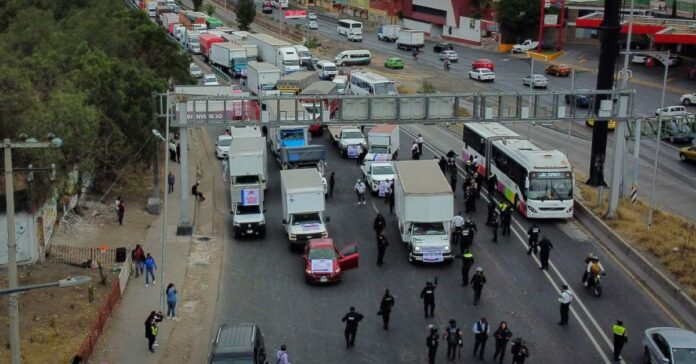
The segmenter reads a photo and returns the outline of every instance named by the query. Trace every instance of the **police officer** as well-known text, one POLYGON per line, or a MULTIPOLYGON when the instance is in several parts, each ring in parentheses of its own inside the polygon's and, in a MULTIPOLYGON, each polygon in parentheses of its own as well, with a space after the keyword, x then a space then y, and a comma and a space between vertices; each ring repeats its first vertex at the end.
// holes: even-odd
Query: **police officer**
POLYGON ((540 231, 540 230, 539 226, 535 223, 533 223, 533 224, 529 229, 527 233, 529 237, 528 240, 529 248, 527 252, 527 255, 531 255, 532 253, 537 254, 538 239, 540 231))
POLYGON ((468 175, 472 170, 473 162, 473 156, 470 155, 465 164, 465 171, 468 175))
POLYGON ((489 202, 488 207, 487 218, 485 226, 491 226, 491 223, 493 219, 493 216, 497 206, 494 200, 492 198, 489 202))
POLYGON ((627 341, 626 329, 623 325, 623 323, 621 320, 617 320, 612 329, 613 331, 613 351, 614 361, 622 361, 621 352, 624 345, 627 341))
POLYGON ((383 260, 386 249, 389 244, 384 233, 384 230, 380 230, 377 236, 377 246, 378 250, 377 265, 380 266, 384 264, 383 260))
POLYGON ((501 215, 500 217, 501 219, 502 235, 510 235, 510 231, 511 215, 512 208, 507 203, 503 202, 501 205, 501 215))
POLYGON ((476 272, 472 278, 470 282, 474 291, 474 300, 472 304, 477 305, 480 299, 483 287, 486 282, 486 278, 483 273, 483 267, 477 267, 476 272))
POLYGON ((470 186, 466 188, 465 193, 465 212, 467 213, 474 212, 476 211, 475 200, 475 189, 474 189, 470 186))
POLYGON ((558 300, 560 303, 560 309, 561 319, 558 324, 563 326, 568 324, 568 318, 569 308, 573 298, 573 296, 567 285, 563 284, 562 287, 563 290, 558 300))
POLYGON ((497 187, 497 177, 493 172, 489 177, 487 181, 488 187, 487 185, 489 196, 493 196, 497 187))
POLYGON ((422 156, 423 152, 423 149, 424 139, 421 134, 418 134, 418 136, 416 140, 417 143, 419 156, 422 156))
POLYGON ((443 174, 445 174, 445 173, 447 169, 447 161, 444 156, 440 156, 438 164, 443 174))
POLYGON ((463 250, 470 248, 473 242, 474 237, 477 232, 477 227, 475 222, 470 218, 472 217, 467 217, 462 230, 462 245, 461 247, 463 255, 463 250))
POLYGON ((435 301, 435 295, 434 293, 438 283, 437 276, 433 282, 428 281, 424 287, 421 292, 420 297, 424 302, 424 310, 425 318, 434 317, 435 301))
POLYGON ((540 251, 540 259, 541 263, 540 270, 548 270, 548 264, 550 252, 553 248, 553 246, 549 239, 544 235, 542 235, 542 239, 539 243, 540 251))
POLYGON ((395 303, 394 297, 390 295, 389 289, 386 289, 383 297, 380 303, 379 315, 382 316, 383 326, 383 330, 388 330, 391 310, 395 303))
POLYGON ((468 250, 470 249, 465 249, 461 257, 462 261, 462 272, 461 270, 462 278, 462 286, 467 286, 469 281, 469 272, 474 263, 474 258, 473 254, 468 250))
POLYGON ((453 173, 451 173, 450 178, 450 184, 454 195, 455 194, 456 196, 457 179, 457 175, 456 171, 453 173))
POLYGON ((346 322, 346 326, 344 332, 346 343, 347 348, 354 346, 355 338, 357 334, 358 323, 363 319, 363 315, 355 311, 355 307, 351 306, 349 311, 342 319, 343 322, 346 322))
POLYGON ((377 215, 374 220, 373 224, 373 228, 375 232, 379 237, 380 232, 384 230, 386 223, 385 219, 381 213, 377 213, 377 215))
POLYGON ((493 214, 490 225, 493 231, 493 237, 492 241, 497 243, 497 231, 500 224, 500 215, 497 210, 493 210, 493 214))
POLYGON ((428 349, 428 354, 429 364, 434 364, 436 356, 438 345, 438 341, 439 337, 437 332, 437 328, 431 325, 430 330, 430 335, 426 339, 426 345, 428 349))
POLYGON ((453 319, 449 319, 449 326, 445 330, 443 337, 447 342, 447 360, 456 360, 456 350, 459 343, 462 337, 462 333, 460 329, 456 324, 456 321, 453 319))
POLYGON ((474 178, 476 189, 476 199, 480 199, 482 185, 484 181, 483 180, 483 175, 476 173, 474 178))

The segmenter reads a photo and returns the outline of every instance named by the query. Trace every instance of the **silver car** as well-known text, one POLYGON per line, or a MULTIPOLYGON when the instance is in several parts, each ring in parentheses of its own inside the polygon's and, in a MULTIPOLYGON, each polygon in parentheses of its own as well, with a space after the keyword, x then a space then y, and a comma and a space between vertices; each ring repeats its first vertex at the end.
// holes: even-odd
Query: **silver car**
POLYGON ((523 78, 523 84, 526 86, 530 86, 534 88, 547 88, 548 84, 548 79, 544 76, 540 74, 532 74, 534 75, 530 75, 523 78))
POLYGON ((439 54, 439 58, 440 60, 444 60, 446 59, 450 61, 451 62, 457 62, 458 60, 458 55, 455 51, 451 50, 444 50, 443 52, 439 54))
POLYGON ((689 364, 696 363, 696 333, 679 328, 667 327, 655 327, 646 329, 643 339, 644 353, 644 363, 661 364, 665 363, 676 364, 689 364))

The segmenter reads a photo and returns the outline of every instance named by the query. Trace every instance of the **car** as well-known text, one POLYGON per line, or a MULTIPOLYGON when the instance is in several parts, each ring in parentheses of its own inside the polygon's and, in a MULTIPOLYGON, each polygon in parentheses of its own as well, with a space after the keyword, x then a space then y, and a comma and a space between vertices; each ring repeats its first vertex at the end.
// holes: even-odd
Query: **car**
POLYGON ((672 106, 667 106, 661 109, 656 109, 655 114, 655 116, 660 116, 660 115, 669 117, 676 116, 684 116, 689 114, 684 106, 676 105, 672 106))
POLYGON ((674 67, 679 66, 683 63, 683 59, 679 56, 670 55, 668 61, 669 68, 670 67, 674 67))
POLYGON ((203 76, 202 70, 201 69, 197 64, 193 63, 191 63, 190 66, 190 73, 192 77, 197 78, 202 78, 203 76))
POLYGON ((495 73, 490 70, 491 69, 485 68, 480 68, 473 70, 469 71, 469 78, 471 79, 475 79, 479 81, 488 81, 493 82, 495 79, 495 73))
POLYGON ((485 68, 490 69, 488 70, 494 71, 494 67, 495 68, 494 64, 491 60, 487 59, 478 59, 472 62, 472 69, 485 68))
POLYGON ((534 75, 530 75, 523 78, 523 84, 526 86, 530 86, 533 88, 547 88, 548 84, 548 79, 544 76, 540 74, 532 74, 534 75))
POLYGON ((644 356, 643 363, 658 364, 668 363, 671 364, 691 364, 696 362, 696 333, 692 331, 673 327, 653 327, 645 330, 642 342, 644 349, 644 356))
POLYGON ((311 20, 317 20, 317 14, 312 12, 311 12, 309 13, 308 14, 308 19, 311 20))
POLYGON ((386 60, 384 65, 386 68, 397 69, 403 69, 404 67, 404 62, 401 58, 397 57, 391 57, 386 60))
POLYGON ((267 14, 269 14, 273 12, 273 6, 271 2, 272 1, 264 1, 262 7, 262 13, 267 14))
POLYGON ((455 51, 451 50, 446 50, 439 54, 439 59, 442 60, 448 60, 451 62, 457 62, 458 60, 458 55, 455 51))
POLYGON ((361 33, 349 32, 347 34, 347 38, 349 41, 358 42, 362 42, 362 35, 361 33))
POLYGON ((314 30, 318 29, 318 24, 316 20, 310 20, 307 25, 309 29, 313 29, 314 30))
POLYGON ((566 76, 566 77, 570 75, 572 70, 569 66, 568 66, 564 64, 553 65, 554 64, 550 65, 545 69, 545 73, 548 74, 558 76, 566 76))
MULTIPOLYGON (((613 130, 615 129, 617 124, 616 121, 617 120, 611 119, 609 120, 608 121, 608 130, 613 130)), ((586 125, 592 127, 594 126, 595 119, 594 118, 590 118, 586 120, 586 125)))
POLYGON ((232 139, 231 135, 225 134, 218 136, 215 145, 215 154, 218 159, 224 159, 228 157, 231 144, 232 144, 232 139))
POLYGON ((578 89, 574 95, 565 95, 565 102, 570 104, 574 102, 576 107, 586 107, 584 108, 590 107, 593 103, 594 95, 585 92, 590 92, 586 89, 578 89))
POLYGON ((204 85, 207 86, 217 86, 220 84, 219 83, 215 75, 216 74, 205 74, 204 77, 204 85))
POLYGON ((217 333, 213 342, 211 353, 206 363, 235 363, 264 364, 268 363, 267 359, 268 355, 265 351, 263 335, 256 324, 248 323, 240 323, 236 324, 223 324, 218 327, 217 333))
POLYGON ((694 146, 688 146, 680 149, 679 156, 679 158, 683 161, 691 161, 696 162, 696 147, 694 146))
POLYGON ((636 64, 645 64, 647 61, 648 56, 641 54, 635 54, 631 59, 631 63, 636 64))
POLYGON ((696 93, 691 93, 689 94, 685 94, 680 97, 680 103, 686 106, 692 105, 692 104, 696 103, 696 93))
POLYGON ((450 43, 438 43, 433 47, 433 51, 436 53, 441 53, 446 50, 453 50, 453 45, 450 43))
POLYGON ((359 264, 359 254, 357 248, 357 244, 350 244, 339 251, 332 238, 320 238, 318 239, 310 239, 305 246, 303 257, 305 269, 305 280, 309 283, 317 283, 322 284, 339 282, 344 271, 357 268, 359 264))

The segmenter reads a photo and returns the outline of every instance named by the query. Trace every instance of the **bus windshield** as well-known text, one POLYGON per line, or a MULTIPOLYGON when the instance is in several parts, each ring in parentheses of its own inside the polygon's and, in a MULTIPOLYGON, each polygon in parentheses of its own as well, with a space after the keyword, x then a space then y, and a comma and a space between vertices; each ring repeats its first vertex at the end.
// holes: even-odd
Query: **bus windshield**
POLYGON ((397 89, 395 83, 391 82, 386 82, 388 83, 378 83, 374 85, 374 94, 377 95, 398 95, 397 89))
POLYGON ((566 173, 549 173, 544 176, 544 174, 540 172, 539 176, 530 177, 530 182, 527 197, 528 199, 537 200, 569 200, 573 199, 572 178, 571 176, 567 176, 566 173))

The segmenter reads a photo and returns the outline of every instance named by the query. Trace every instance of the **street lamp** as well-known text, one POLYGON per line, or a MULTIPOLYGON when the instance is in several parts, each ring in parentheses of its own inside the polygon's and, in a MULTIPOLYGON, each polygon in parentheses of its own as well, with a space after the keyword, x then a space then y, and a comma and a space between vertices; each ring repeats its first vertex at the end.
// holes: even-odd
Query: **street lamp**
POLYGON ((89 282, 93 279, 88 276, 78 276, 74 277, 70 277, 53 282, 30 285, 26 286, 22 286, 14 288, 8 289, 0 289, 0 295, 4 295, 27 291, 38 289, 54 287, 63 288, 71 287, 81 285, 89 282))
MULTIPOLYGON (((62 139, 58 138, 53 134, 46 135, 47 142, 40 142, 33 138, 29 138, 23 134, 19 137, 24 141, 18 142, 13 142, 7 138, 3 140, 2 147, 4 150, 4 171, 6 187, 5 190, 7 217, 8 249, 8 290, 15 292, 17 288, 17 273, 15 219, 14 190, 12 155, 12 148, 22 149, 33 148, 60 148, 63 143, 62 139)), ((16 293, 10 293, 9 298, 9 313, 10 323, 9 327, 10 337, 11 356, 13 364, 21 364, 20 332, 19 323, 19 314, 18 299, 16 293)), ((54 164, 51 169, 55 170, 54 164)), ((50 175, 54 176, 54 172, 50 175)))
MULTIPOLYGON (((160 312, 164 309, 165 286, 164 279, 164 272, 166 264, 165 260, 166 258, 166 243, 167 237, 166 232, 167 220, 168 190, 164 194, 162 220, 161 258, 160 259, 160 312)), ((167 110, 165 131, 165 135, 169 137, 170 110, 169 95, 167 95, 167 110)), ((167 153, 164 153, 163 161, 165 170, 164 169, 165 178, 168 178, 169 172, 169 167, 167 153)), ((167 140, 157 129, 152 129, 153 135, 159 139, 167 146, 167 140)), ((184 170, 182 173, 186 173, 184 170)))

